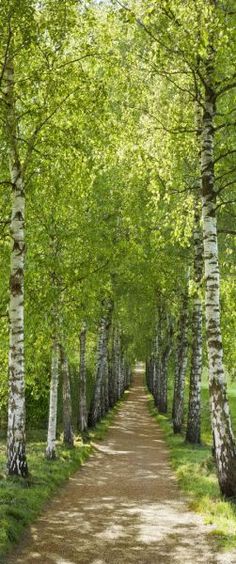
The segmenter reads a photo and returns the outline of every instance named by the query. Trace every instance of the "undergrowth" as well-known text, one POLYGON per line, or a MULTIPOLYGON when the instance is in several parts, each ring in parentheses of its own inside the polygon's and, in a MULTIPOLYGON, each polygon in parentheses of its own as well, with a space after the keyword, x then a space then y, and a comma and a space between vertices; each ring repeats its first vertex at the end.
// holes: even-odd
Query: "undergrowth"
POLYGON ((23 479, 5 476, 5 441, 0 441, 0 563, 4 562, 4 557, 14 543, 18 541, 25 527, 34 521, 50 498, 55 495, 58 489, 84 462, 93 451, 93 442, 103 439, 121 404, 127 396, 127 391, 121 400, 108 413, 95 428, 90 431, 87 444, 83 444, 80 437, 76 437, 75 448, 67 448, 58 440, 57 445, 57 460, 47 461, 44 456, 45 448, 45 430, 30 432, 30 440, 27 446, 27 454, 30 473, 28 479, 23 479))
MULTIPOLYGON (((219 548, 229 549, 236 546, 236 504, 224 499, 221 494, 218 483, 214 461, 212 456, 211 445, 211 431, 208 392, 206 388, 202 388, 202 442, 201 446, 192 446, 185 442, 185 438, 184 433, 178 436, 173 434, 170 411, 166 416, 158 414, 152 397, 149 393, 148 402, 150 413, 156 420, 164 432, 165 438, 170 450, 170 455, 172 466, 177 476, 181 489, 187 494, 190 508, 203 515, 206 523, 214 526, 211 533, 217 540, 219 548)), ((234 428, 236 427, 236 404, 235 389, 229 389, 229 397, 234 428)))

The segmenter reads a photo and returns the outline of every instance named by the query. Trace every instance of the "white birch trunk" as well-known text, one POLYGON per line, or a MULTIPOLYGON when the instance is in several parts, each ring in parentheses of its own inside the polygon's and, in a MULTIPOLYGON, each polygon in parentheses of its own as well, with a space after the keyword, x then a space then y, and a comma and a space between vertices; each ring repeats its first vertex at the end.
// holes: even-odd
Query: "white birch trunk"
POLYGON ((58 391, 59 371, 59 346, 56 338, 53 338, 52 346, 51 369, 50 397, 49 413, 48 428, 47 445, 45 454, 46 458, 50 460, 56 458, 56 441, 57 419, 58 391))
POLYGON ((9 475, 28 476, 28 470, 25 449, 25 416, 24 351, 24 278, 25 244, 24 224, 25 218, 25 198, 23 173, 18 149, 17 132, 17 120, 15 107, 14 84, 14 70, 13 61, 10 57, 6 64, 5 77, 5 85, 4 92, 6 107, 6 129, 9 157, 9 167, 12 185, 12 207, 10 231, 13 243, 11 253, 10 276, 10 299, 9 310, 10 332, 9 365, 9 387, 8 420, 7 463, 7 467, 9 475))
POLYGON ((172 352, 173 342, 173 326, 172 321, 167 314, 167 326, 166 337, 161 357, 161 365, 160 388, 160 396, 158 402, 158 409, 160 413, 167 413, 168 377, 168 363, 172 352))
POLYGON ((87 327, 85 323, 84 323, 81 329, 80 336, 80 358, 79 381, 79 429, 82 434, 87 431, 88 422, 87 405, 87 394, 86 371, 86 345, 87 327))
POLYGON ((209 55, 205 64, 206 80, 203 119, 202 150, 202 165, 201 169, 202 179, 202 210, 205 272, 206 288, 206 298, 205 302, 206 312, 207 341, 209 368, 209 385, 212 413, 212 427, 215 450, 215 454, 219 483, 222 493, 229 497, 236 496, 236 457, 235 442, 232 430, 227 393, 226 381, 223 363, 223 351, 221 329, 220 306, 220 285, 216 209, 216 196, 214 178, 214 120, 216 100, 214 88, 214 61, 215 53, 213 48, 209 45, 209 55))
POLYGON ((95 385, 93 397, 90 408, 89 417, 89 423, 91 427, 95 426, 97 422, 101 419, 102 405, 101 406, 102 398, 102 386, 104 374, 105 362, 104 354, 105 354, 106 325, 106 318, 104 315, 101 319, 99 330, 98 344, 97 353, 97 365, 96 370, 95 385))
POLYGON ((109 408, 113 407, 115 403, 115 398, 116 392, 115 387, 114 368, 113 353, 114 333, 114 328, 112 328, 111 335, 111 342, 109 347, 108 348, 108 388, 109 404, 109 408))
POLYGON ((153 355, 153 393, 155 405, 158 407, 158 402, 160 395, 160 389, 161 367, 161 361, 160 357, 161 343, 161 319, 160 310, 157 314, 156 327, 155 331, 156 331, 154 342, 153 355))
POLYGON ((63 439, 65 445, 69 447, 74 447, 74 437, 72 423, 72 412, 71 391, 70 378, 68 360, 63 346, 61 345, 60 349, 61 357, 61 369, 63 388, 63 439))
POLYGON ((121 397, 122 397, 124 392, 125 386, 125 360, 123 355, 122 353, 121 358, 120 372, 121 374, 121 397))
POLYGON ((177 340, 175 348, 175 361, 174 380, 173 400, 172 407, 172 420, 174 420, 175 414, 175 408, 177 393, 178 388, 179 372, 179 350, 180 342, 179 344, 180 332, 177 336, 177 340))
POLYGON ((202 229, 200 224, 199 203, 199 189, 195 199, 194 222, 193 238, 194 250, 194 271, 193 275, 194 287, 193 303, 192 326, 192 352, 190 377, 189 398, 188 415, 186 435, 186 440, 193 444, 200 444, 201 440, 201 388, 202 366, 202 312, 201 285, 203 273, 203 250, 202 229))
POLYGON ((179 345, 177 359, 176 378, 175 393, 174 404, 174 408, 173 429, 175 433, 181 432, 183 422, 184 410, 184 397, 185 379, 187 367, 188 357, 188 282, 186 291, 183 297, 183 301, 180 322, 179 345))
POLYGON ((154 363, 153 352, 147 364, 147 371, 148 383, 148 387, 153 396, 154 396, 154 363))
POLYGON ((113 375, 114 387, 115 391, 114 404, 119 399, 120 395, 120 335, 119 330, 116 326, 114 330, 113 347, 113 375))
POLYGON ((109 408, 108 387, 109 370, 108 359, 108 348, 109 334, 110 322, 109 317, 107 317, 106 322, 105 332, 104 339, 103 362, 103 375, 102 379, 101 396, 101 416, 103 417, 107 412, 109 408))

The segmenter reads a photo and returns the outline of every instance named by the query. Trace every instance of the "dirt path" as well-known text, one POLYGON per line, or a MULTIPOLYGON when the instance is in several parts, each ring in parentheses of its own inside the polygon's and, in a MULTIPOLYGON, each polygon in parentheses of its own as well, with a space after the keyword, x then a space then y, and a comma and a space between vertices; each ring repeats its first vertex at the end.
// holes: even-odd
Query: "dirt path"
POLYGON ((137 375, 128 400, 124 403, 104 441, 98 445, 97 450, 85 465, 69 481, 57 497, 51 503, 43 515, 27 533, 24 540, 8 561, 13 564, 21 563, 88 564, 156 564, 192 564, 199 563, 210 564, 222 562, 232 563, 236 561, 215 555, 207 535, 210 529, 203 525, 201 518, 188 510, 179 491, 168 461, 168 452, 158 426, 147 412, 147 401, 142 383, 142 375, 137 375))

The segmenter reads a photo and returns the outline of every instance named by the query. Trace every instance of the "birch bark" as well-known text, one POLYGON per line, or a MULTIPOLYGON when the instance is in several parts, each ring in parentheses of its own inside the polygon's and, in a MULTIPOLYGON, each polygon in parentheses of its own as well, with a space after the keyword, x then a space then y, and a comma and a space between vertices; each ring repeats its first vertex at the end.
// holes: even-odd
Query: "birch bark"
POLYGON ((194 248, 194 271, 193 275, 194 287, 192 325, 192 352, 190 377, 189 398, 188 414, 186 436, 187 441, 194 444, 200 444, 201 438, 201 387, 202 365, 202 311, 201 288, 201 284, 203 272, 203 250, 202 229, 200 223, 199 194, 199 188, 195 199, 194 222, 193 240, 194 248))
POLYGON ((78 426, 81 433, 87 432, 88 420, 87 422, 88 417, 87 410, 87 397, 86 374, 86 346, 87 328, 85 322, 82 326, 80 334, 80 357, 79 380, 79 417, 78 426))
POLYGON ((115 327, 114 331, 113 340, 113 371, 114 375, 115 393, 115 402, 119 399, 120 395, 120 352, 121 354, 120 347, 120 335, 118 327, 115 327))
POLYGON ((173 336, 173 328, 172 321, 167 314, 167 328, 166 339, 161 357, 161 365, 160 388, 160 396, 158 402, 158 410, 162 413, 167 413, 167 408, 168 376, 168 364, 169 360, 172 350, 173 342, 172 344, 173 336))
POLYGON ((216 212, 216 193, 214 177, 214 119, 216 108, 216 95, 214 83, 214 70, 215 52, 214 47, 210 44, 208 50, 208 57, 205 63, 205 83, 201 156, 202 198, 202 211, 205 277, 206 285, 206 299, 205 299, 208 355, 209 367, 209 387, 211 403, 212 426, 215 448, 215 456, 219 483, 222 493, 226 496, 231 497, 236 495, 236 455, 235 442, 232 430, 227 393, 226 381, 223 363, 223 352, 221 328, 220 303, 220 282, 218 252, 217 221, 216 212))
POLYGON ((107 319, 105 313, 101 319, 100 323, 99 332, 97 352, 97 362, 95 382, 94 392, 93 397, 90 408, 89 417, 89 425, 94 427, 101 418, 102 410, 102 388, 105 370, 106 370, 106 331, 107 319))
POLYGON ((63 439, 66 446, 70 447, 74 447, 74 437, 72 423, 72 412, 71 391, 70 378, 68 360, 64 348, 61 344, 60 349, 61 370, 63 389, 63 428, 64 430, 63 435, 63 439))
POLYGON ((18 144, 18 128, 15 101, 15 91, 14 66, 13 59, 10 52, 6 65, 4 80, 4 92, 6 112, 6 129, 9 158, 9 167, 12 186, 12 208, 10 230, 12 241, 10 272, 10 293, 9 316, 10 327, 9 334, 10 339, 9 358, 9 386, 8 419, 7 460, 7 467, 9 475, 15 475, 26 477, 28 473, 25 445, 26 441, 25 432, 25 394, 24 345, 24 284, 25 240, 24 226, 25 220, 25 196, 23 171, 20 159, 18 144))
POLYGON ((158 315, 157 313, 156 331, 155 340, 154 339, 153 360, 153 393, 155 405, 158 407, 158 403, 160 395, 160 389, 161 367, 161 360, 160 356, 161 342, 161 321, 160 310, 158 315))
POLYGON ((152 354, 149 361, 147 361, 147 371, 148 383, 148 387, 153 396, 154 394, 154 363, 153 354, 152 354))
POLYGON ((52 343, 51 364, 51 372, 50 393, 49 416, 48 426, 47 445, 46 449, 45 456, 48 460, 56 459, 56 440, 57 418, 58 391, 59 373, 59 346, 56 337, 53 337, 52 343))
POLYGON ((180 337, 180 333, 178 333, 177 338, 177 340, 175 348, 175 361, 174 380, 173 400, 172 405, 172 420, 174 420, 176 407, 176 400, 178 387, 179 373, 179 352, 180 342, 179 344, 180 337))
POLYGON ((175 391, 174 406, 173 429, 175 433, 181 432, 183 420, 184 412, 184 394, 185 380, 188 358, 188 283, 187 288, 183 297, 182 310, 180 319, 179 338, 179 344, 177 358, 176 376, 175 391))
POLYGON ((108 373, 109 371, 108 378, 108 384, 109 404, 109 408, 113 407, 115 403, 116 391, 115 387, 116 385, 115 381, 114 368, 114 360, 113 355, 114 351, 113 350, 114 332, 114 328, 112 328, 111 344, 109 348, 108 349, 108 373))

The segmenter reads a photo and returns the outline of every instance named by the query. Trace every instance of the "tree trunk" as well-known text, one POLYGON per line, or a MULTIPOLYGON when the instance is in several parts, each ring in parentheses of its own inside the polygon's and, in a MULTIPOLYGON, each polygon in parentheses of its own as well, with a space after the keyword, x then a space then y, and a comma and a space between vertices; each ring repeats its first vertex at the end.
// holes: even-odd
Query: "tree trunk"
POLYGON ((81 330, 80 335, 80 358, 79 381, 79 414, 78 427, 81 433, 87 432, 88 421, 87 406, 87 397, 86 374, 86 346, 87 328, 85 323, 84 323, 81 330))
POLYGON ((173 428, 175 433, 180 433, 182 429, 183 420, 184 412, 184 392, 186 371, 187 367, 188 355, 188 283, 187 288, 183 298, 182 311, 180 320, 179 344, 177 357, 176 380, 175 394, 174 405, 174 409, 173 428))
POLYGON ((151 359, 147 361, 147 378, 148 388, 152 395, 154 396, 154 364, 153 353, 150 358, 151 359))
MULTIPOLYGON (((105 378, 104 393, 104 397, 105 413, 107 413, 109 409, 109 370, 108 357, 107 355, 106 364, 107 362, 105 378)), ((108 356, 108 352, 107 350, 107 354, 108 356)))
POLYGON ((167 315, 167 328, 166 341, 163 352, 161 358, 161 365, 160 388, 160 395, 158 403, 158 409, 160 413, 167 413, 167 407, 168 385, 168 364, 169 360, 172 350, 173 342, 172 344, 173 336, 173 328, 172 321, 167 315))
POLYGON ((108 350, 109 336, 110 326, 110 322, 109 315, 106 320, 106 324, 104 340, 104 367, 103 371, 102 392, 102 416, 104 416, 107 412, 109 408, 109 398, 108 394, 109 384, 109 369, 108 350))
POLYGON ((124 388, 125 390, 129 389, 130 385, 130 368, 129 364, 126 359, 125 364, 125 375, 124 388))
POLYGON ((112 333, 111 345, 108 349, 108 386, 109 404, 109 408, 113 407, 115 403, 115 397, 116 393, 115 388, 115 381, 113 365, 113 344, 114 334, 114 330, 113 328, 112 333))
POLYGON ((63 346, 61 344, 60 349, 61 369, 63 388, 63 440, 65 445, 69 447, 74 447, 74 437, 72 425, 72 414, 71 391, 70 378, 68 360, 63 346))
POLYGON ((193 444, 200 444, 201 440, 201 387, 202 365, 202 312, 201 289, 201 285, 203 270, 203 248, 202 231, 200 223, 199 204, 199 189, 195 201, 193 242, 194 244, 194 272, 193 276, 194 286, 192 323, 192 353, 190 378, 189 399, 188 415, 186 435, 186 440, 193 444))
POLYGON ((58 389, 59 373, 59 346, 56 338, 54 336, 52 343, 51 371, 50 396, 49 414, 47 444, 46 451, 45 455, 48 460, 56 459, 56 440, 57 418, 58 389))
POLYGON ((180 332, 177 336, 177 340, 175 348, 175 362, 174 381, 173 399, 172 408, 172 420, 174 420, 176 407, 176 400, 178 388, 179 372, 179 348, 180 344, 179 342, 180 336, 180 332))
POLYGON ((209 385, 212 413, 212 427, 215 445, 215 456, 219 483, 222 493, 228 497, 236 496, 236 457, 235 442, 232 430, 227 396, 226 383, 223 362, 223 353, 220 312, 220 284, 218 254, 217 223, 216 214, 216 194, 214 182, 214 118, 216 107, 216 99, 214 85, 214 62, 215 52, 213 47, 209 44, 209 53, 208 58, 205 62, 205 69, 206 73, 204 107, 203 113, 202 156, 201 168, 202 180, 202 210, 205 272, 206 288, 206 314, 207 342, 209 366, 209 385))
POLYGON ((117 327, 115 327, 113 337, 113 374, 114 388, 115 394, 114 392, 115 399, 114 404, 119 399, 120 389, 120 336, 119 331, 117 327))
POLYGON ((24 381, 25 377, 24 370, 24 279, 25 245, 24 223, 25 209, 24 178, 18 150, 18 128, 15 104, 14 85, 14 75, 13 58, 9 56, 5 71, 5 86, 4 90, 6 113, 6 129, 9 157, 9 165, 12 187, 12 208, 10 230, 13 243, 11 253, 10 276, 10 297, 9 312, 10 330, 9 371, 8 430, 7 453, 7 467, 9 475, 28 476, 28 471, 25 447, 26 440, 25 435, 25 386, 24 381))
POLYGON ((154 401, 157 408, 158 406, 158 402, 160 397, 160 393, 161 365, 161 356, 160 352, 161 346, 161 317, 160 312, 159 310, 159 314, 157 317, 156 329, 156 333, 154 342, 153 357, 153 391, 154 401))
POLYGON ((120 386, 121 392, 120 397, 122 397, 124 392, 125 386, 125 359, 122 353, 121 357, 120 370, 120 378, 121 382, 120 386))
POLYGON ((107 376, 108 366, 108 359, 107 357, 108 353, 107 349, 108 339, 108 331, 110 324, 110 311, 110 307, 108 313, 103 314, 100 324, 99 333, 97 353, 97 365, 96 372, 95 385, 93 397, 90 408, 89 417, 89 426, 95 426, 97 422, 101 419, 103 408, 103 388, 104 380, 107 376))

